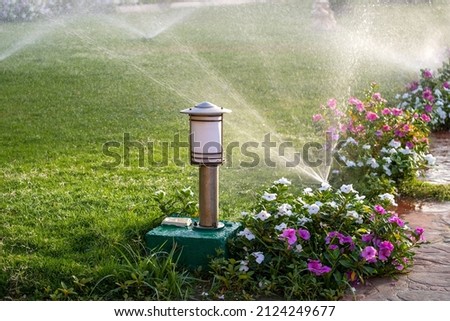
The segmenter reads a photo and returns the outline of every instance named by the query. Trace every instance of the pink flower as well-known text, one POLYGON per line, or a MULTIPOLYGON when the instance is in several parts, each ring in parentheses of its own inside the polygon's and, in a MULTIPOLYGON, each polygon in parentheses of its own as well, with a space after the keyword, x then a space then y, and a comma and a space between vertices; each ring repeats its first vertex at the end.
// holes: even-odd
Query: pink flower
POLYGON ((409 132, 410 130, 410 126, 408 124, 404 124, 406 125, 403 125, 402 130, 405 132, 409 132))
POLYGON ((380 93, 375 93, 372 95, 372 99, 379 102, 385 102, 385 99, 383 99, 380 93))
POLYGON ((391 130, 391 127, 388 125, 386 124, 382 126, 382 130, 386 132, 391 130))
POLYGON ((331 268, 327 266, 321 265, 323 264, 319 261, 321 260, 309 260, 307 267, 309 271, 318 276, 328 273, 331 271, 331 268))
POLYGON ((314 122, 318 122, 323 119, 323 116, 320 114, 316 114, 312 116, 312 118, 314 122))
POLYGON ((398 108, 393 108, 392 110, 392 114, 395 116, 399 116, 403 114, 403 110, 398 108))
POLYGON ((433 75, 431 70, 427 69, 426 69, 422 71, 422 75, 425 79, 429 79, 433 78, 433 75))
POLYGON ((423 114, 420 116, 423 121, 427 123, 431 121, 431 119, 427 114, 423 114))
POLYGON ((364 125, 359 125, 354 129, 356 133, 357 132, 361 132, 365 130, 365 129, 364 125))
POLYGON ((382 110, 382 114, 385 115, 391 115, 392 113, 391 109, 387 108, 385 108, 382 110))
POLYGON ((368 113, 367 111, 366 118, 366 119, 372 122, 378 119, 379 119, 379 117, 376 113, 369 111, 368 113))
POLYGON ((391 216, 388 220, 389 223, 394 223, 398 225, 400 227, 404 227, 405 224, 403 220, 398 217, 397 215, 395 215, 391 216))
POLYGON ((332 98, 334 99, 330 99, 327 101, 327 105, 330 109, 334 109, 332 110, 336 109, 337 103, 336 99, 332 98))
POLYGON ((298 231, 298 235, 304 240, 309 240, 310 238, 310 232, 308 230, 304 229, 299 229, 298 231))
POLYGON ((370 246, 366 246, 361 253, 361 257, 364 259, 368 262, 372 263, 376 262, 376 259, 377 251, 374 247, 370 246))
POLYGON ((286 239, 289 245, 291 245, 295 243, 297 241, 296 230, 292 228, 288 228, 284 230, 283 230, 282 234, 278 237, 281 239, 286 239))
POLYGON ((374 206, 374 210, 378 213, 382 215, 386 214, 388 212, 380 205, 378 204, 374 206))
POLYGON ((354 97, 350 97, 348 101, 349 104, 355 106, 356 109, 360 112, 364 111, 364 106, 362 102, 356 98, 354 97))
POLYGON ((450 83, 447 81, 446 80, 443 84, 443 88, 447 90, 450 90, 450 83))
POLYGON ((387 241, 384 241, 379 244, 379 259, 382 261, 386 261, 391 254, 394 248, 393 244, 391 242, 387 241))

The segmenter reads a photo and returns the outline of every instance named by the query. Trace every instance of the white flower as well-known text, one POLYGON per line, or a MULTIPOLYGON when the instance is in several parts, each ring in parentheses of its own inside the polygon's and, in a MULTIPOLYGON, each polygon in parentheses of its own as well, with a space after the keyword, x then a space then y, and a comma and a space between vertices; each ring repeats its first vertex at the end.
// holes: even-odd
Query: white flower
POLYGON ((356 219, 358 219, 360 217, 358 213, 356 211, 352 210, 347 212, 347 216, 352 217, 356 219))
POLYGON ((289 204, 285 203, 278 207, 278 215, 281 216, 291 216, 293 214, 292 211, 292 206, 289 204))
POLYGON ((340 173, 340 171, 336 169, 334 170, 332 170, 332 174, 336 175, 340 173))
POLYGON ((255 235, 247 228, 243 229, 245 230, 239 232, 238 234, 239 236, 243 236, 247 238, 248 240, 252 240, 255 239, 255 235))
POLYGON ((248 261, 242 261, 241 260, 240 265, 239 271, 246 272, 250 269, 249 268, 247 265, 248 265, 248 261))
POLYGON ((255 257, 255 259, 256 263, 261 264, 263 262, 265 257, 262 252, 254 252, 250 254, 255 257))
POLYGON ((387 165, 383 165, 383 168, 386 174, 386 175, 391 176, 392 174, 391 170, 389 169, 387 165))
POLYGON ((326 182, 322 182, 321 187, 320 186, 319 191, 326 191, 330 189, 331 187, 331 185, 330 184, 326 182))
POLYGON ((394 154, 398 152, 397 151, 395 148, 391 148, 389 151, 390 154, 394 154))
POLYGON ((384 147, 382 147, 380 151, 382 153, 389 153, 389 151, 384 147))
POLYGON ((350 137, 349 137, 344 144, 344 145, 351 144, 357 145, 358 144, 356 140, 354 138, 350 137))
POLYGON ((271 213, 270 215, 267 211, 262 210, 264 211, 259 212, 256 216, 256 218, 262 220, 260 221, 264 221, 270 217, 271 217, 271 213))
POLYGON ((303 226, 307 223, 312 222, 312 219, 304 217, 303 218, 299 218, 298 221, 298 225, 303 226))
POLYGON ((202 292, 202 294, 201 295, 205 297, 209 296, 210 295, 206 292, 202 292))
POLYGON ((241 214, 241 216, 247 216, 249 213, 245 211, 242 211, 241 214))
POLYGON ((278 179, 280 180, 274 181, 274 184, 284 185, 289 186, 287 185, 291 185, 291 181, 290 181, 287 179, 283 177, 282 178, 278 179))
POLYGON ((389 193, 387 193, 379 195, 380 199, 383 200, 389 200, 390 202, 393 206, 397 206, 397 203, 395 201, 395 196, 389 193))
POLYGON ((393 138, 389 144, 390 147, 397 148, 401 146, 401 142, 395 140, 393 138))
POLYGON ((371 145, 369 144, 365 144, 365 146, 364 144, 362 148, 365 150, 369 150, 371 147, 371 145))
POLYGON ((356 195, 355 198, 357 201, 361 201, 365 199, 367 197, 365 195, 359 196, 361 195, 356 195))
POLYGON ((313 195, 312 190, 312 188, 308 188, 310 187, 306 188, 303 190, 303 193, 306 195, 312 196, 313 195))
POLYGON ((357 164, 358 167, 363 167, 364 165, 365 164, 361 161, 358 161, 357 164))
POLYGON ((312 215, 315 214, 317 214, 319 212, 320 208, 317 204, 313 204, 308 206, 308 213, 312 215))
POLYGON ((225 299, 224 295, 219 295, 218 298, 220 300, 224 300, 225 299))
POLYGON ((303 251, 303 248, 301 244, 297 244, 299 245, 296 245, 295 250, 295 252, 300 253, 303 251))
POLYGON ((337 207, 338 209, 338 206, 336 202, 335 201, 331 201, 331 202, 326 203, 331 206, 331 207, 336 209, 337 207))
POLYGON ((412 153, 410 149, 407 147, 399 149, 399 152, 403 154, 403 155, 407 155, 412 153))
POLYGON ((436 159, 432 154, 428 154, 424 156, 424 158, 427 162, 429 166, 432 166, 436 164, 436 159))
POLYGON ((264 192, 264 195, 261 197, 267 201, 272 201, 276 199, 277 195, 278 194, 272 193, 270 193, 264 192))
POLYGON ((392 159, 389 157, 383 157, 383 159, 387 164, 391 164, 392 163, 392 159))
POLYGON ((349 192, 354 192, 354 190, 352 184, 347 185, 343 184, 340 188, 340 191, 346 194, 351 193, 349 192))
POLYGON ((283 223, 280 224, 275 226, 274 228, 276 229, 274 230, 281 231, 287 228, 287 224, 283 222, 283 223))
POLYGON ((347 167, 356 167, 356 163, 354 161, 348 160, 345 162, 347 167))
POLYGON ((376 158, 371 158, 367 160, 366 164, 371 166, 374 170, 375 169, 379 167, 379 165, 375 159, 376 158))
POLYGON ((305 204, 305 201, 300 197, 298 197, 297 200, 299 202, 302 204, 305 204))

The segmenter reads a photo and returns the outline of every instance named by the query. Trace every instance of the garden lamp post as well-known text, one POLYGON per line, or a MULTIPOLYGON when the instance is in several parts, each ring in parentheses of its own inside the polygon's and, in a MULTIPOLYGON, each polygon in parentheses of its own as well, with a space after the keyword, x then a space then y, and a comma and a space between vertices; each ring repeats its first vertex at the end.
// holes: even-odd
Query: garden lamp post
POLYGON ((223 114, 232 112, 230 110, 217 106, 209 102, 202 102, 193 107, 180 111, 190 116, 190 157, 191 165, 199 165, 199 222, 196 228, 203 229, 220 229, 225 225, 218 220, 218 168, 223 162, 223 114))

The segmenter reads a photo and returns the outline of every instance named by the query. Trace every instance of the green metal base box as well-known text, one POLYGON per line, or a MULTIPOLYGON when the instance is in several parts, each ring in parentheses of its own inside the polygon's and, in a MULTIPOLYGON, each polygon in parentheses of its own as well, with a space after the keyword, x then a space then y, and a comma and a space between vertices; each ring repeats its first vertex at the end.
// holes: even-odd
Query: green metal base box
POLYGON ((146 245, 150 249, 161 248, 166 251, 170 251, 175 243, 179 256, 178 263, 190 269, 195 269, 199 267, 206 269, 211 258, 217 257, 217 250, 223 252, 226 258, 228 254, 227 241, 231 238, 235 236, 237 232, 240 228, 240 224, 235 222, 228 222, 224 221, 224 228, 217 230, 203 230, 190 227, 184 227, 168 226, 162 225, 153 229, 146 233, 145 238, 146 245))

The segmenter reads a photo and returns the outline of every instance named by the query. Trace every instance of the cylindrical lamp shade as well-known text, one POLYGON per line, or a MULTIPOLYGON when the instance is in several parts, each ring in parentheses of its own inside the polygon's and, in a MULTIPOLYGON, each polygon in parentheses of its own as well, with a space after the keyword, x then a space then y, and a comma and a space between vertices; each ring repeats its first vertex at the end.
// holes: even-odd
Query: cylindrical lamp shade
POLYGON ((191 130, 190 135, 191 153, 191 164, 222 164, 223 160, 222 143, 222 116, 204 116, 190 115, 190 124, 191 130))
POLYGON ((212 166, 221 165, 223 162, 223 141, 222 143, 223 114, 231 112, 230 110, 222 108, 208 102, 202 102, 194 107, 180 111, 190 115, 190 140, 191 164, 212 166))

